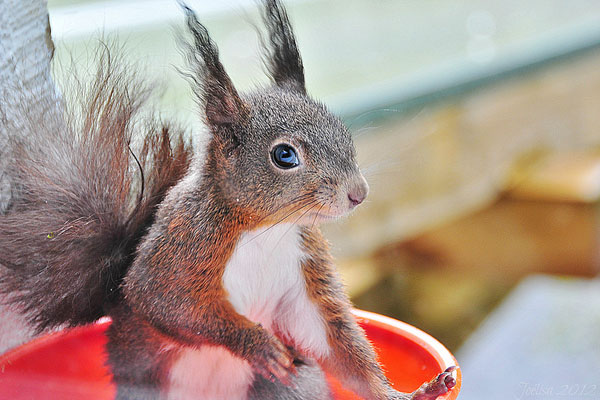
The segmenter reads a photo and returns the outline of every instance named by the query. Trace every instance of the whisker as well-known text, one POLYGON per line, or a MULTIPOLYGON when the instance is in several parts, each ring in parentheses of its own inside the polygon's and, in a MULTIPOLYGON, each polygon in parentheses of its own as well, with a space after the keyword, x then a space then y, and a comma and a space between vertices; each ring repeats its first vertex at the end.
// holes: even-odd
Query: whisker
POLYGON ((295 210, 291 212, 276 222, 271 225, 267 228, 246 242, 240 245, 240 247, 244 246, 251 242, 262 235, 266 233, 282 222, 287 218, 293 214, 301 210, 311 204, 309 203, 304 205, 303 205, 294 209, 295 210))
MULTIPOLYGON (((244 246, 252 241, 258 237, 264 234, 288 218, 292 215, 301 210, 311 205, 316 203, 316 200, 311 200, 310 202, 306 203, 294 208, 293 210, 277 221, 266 229, 261 232, 246 242, 240 245, 240 247, 244 246)), ((284 207, 282 207, 270 214, 271 215, 272 215, 276 212, 282 209, 284 207)), ((264 217, 263 219, 260 220, 264 220, 264 217)))
MULTIPOLYGON (((282 209, 291 205, 302 202, 304 200, 309 198, 317 192, 313 191, 300 196, 299 196, 294 199, 292 199, 289 203, 282 206, 278 208, 272 212, 259 219, 257 222, 259 223, 263 221, 267 218, 273 215, 278 212, 282 209)), ((286 218, 285 216, 284 219, 286 218)))
POLYGON ((317 205, 318 205, 318 202, 315 201, 311 207, 310 207, 299 216, 293 223, 294 224, 295 224, 299 221, 309 212, 317 205))
MULTIPOLYGON (((303 205, 294 209, 282 218, 272 225, 271 226, 270 228, 280 223, 298 211, 310 204, 312 203, 310 202, 309 202, 305 205, 303 205)), ((285 207, 286 206, 283 206, 276 211, 270 214, 271 215, 285 207)))
POLYGON ((354 127, 357 123, 361 123, 365 120, 371 120, 373 115, 382 114, 398 114, 402 112, 402 109, 392 108, 377 108, 379 109, 369 110, 353 117, 347 124, 350 127, 354 127))
POLYGON ((358 138, 366 134, 377 130, 381 127, 379 126, 375 126, 371 124, 368 124, 370 125, 361 128, 356 131, 352 133, 353 138, 358 138))
POLYGON ((275 250, 281 241, 294 226, 297 222, 301 220, 304 216, 314 208, 318 203, 315 201, 313 205, 306 210, 297 218, 294 221, 291 225, 284 233, 277 242, 273 248, 273 252, 275 250))
POLYGON ((315 216, 311 225, 311 229, 313 228, 315 223, 317 219, 319 214, 325 205, 326 204, 322 204, 321 207, 320 207, 315 215, 315 216))

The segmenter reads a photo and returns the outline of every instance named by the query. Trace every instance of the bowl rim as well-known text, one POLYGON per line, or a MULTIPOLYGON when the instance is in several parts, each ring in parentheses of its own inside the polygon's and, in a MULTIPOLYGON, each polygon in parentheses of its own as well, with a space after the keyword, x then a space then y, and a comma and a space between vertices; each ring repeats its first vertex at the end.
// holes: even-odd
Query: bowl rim
MULTIPOLYGON (((462 383, 462 377, 461 370, 453 354, 441 343, 435 338, 418 328, 407 323, 376 313, 353 308, 352 313, 357 319, 367 321, 369 325, 397 334, 409 340, 428 352, 436 360, 442 371, 451 366, 456 366, 456 385, 446 396, 438 400, 455 400, 458 396, 462 383)), ((54 331, 44 334, 9 350, 0 356, 0 368, 4 365, 10 364, 12 360, 23 355, 29 354, 37 348, 43 346, 47 343, 59 340, 61 336, 66 336, 78 331, 87 331, 91 327, 95 330, 106 330, 112 321, 110 317, 103 317, 90 324, 54 331)))
POLYGON ((440 342, 432 336, 418 328, 405 322, 400 321, 393 318, 372 312, 357 309, 353 309, 353 314, 359 319, 367 320, 369 324, 385 330, 390 331, 407 339, 424 349, 436 360, 442 371, 449 367, 456 366, 455 376, 456 380, 456 386, 444 397, 439 398, 439 400, 453 400, 457 398, 462 385, 462 374, 461 369, 456 359, 450 351, 440 342))

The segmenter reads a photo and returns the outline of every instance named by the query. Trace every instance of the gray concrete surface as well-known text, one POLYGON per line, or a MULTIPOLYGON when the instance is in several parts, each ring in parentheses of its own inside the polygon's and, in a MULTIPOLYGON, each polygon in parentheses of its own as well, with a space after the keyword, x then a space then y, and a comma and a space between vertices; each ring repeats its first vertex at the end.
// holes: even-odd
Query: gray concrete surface
POLYGON ((513 292, 468 340, 456 355, 463 371, 463 387, 460 400, 600 399, 600 280, 564 279, 538 275, 525 279, 513 292))

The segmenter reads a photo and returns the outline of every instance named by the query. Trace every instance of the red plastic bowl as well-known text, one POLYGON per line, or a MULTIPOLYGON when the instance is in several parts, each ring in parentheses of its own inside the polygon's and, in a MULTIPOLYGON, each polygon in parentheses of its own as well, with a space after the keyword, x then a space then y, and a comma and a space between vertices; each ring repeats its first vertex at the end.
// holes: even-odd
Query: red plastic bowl
MULTIPOLYGON (((41 337, 0 356, 0 399, 20 400, 29 399, 43 400, 48 399, 106 400, 114 398, 115 388, 111 381, 110 371, 104 364, 107 358, 104 349, 107 340, 104 333, 111 321, 106 318, 94 324, 51 334, 41 337)), ((376 348, 387 375, 396 389, 406 392, 412 391, 450 366, 458 364, 450 352, 434 338, 412 326, 377 314, 355 310, 359 322, 376 348)), ((336 399, 356 399, 355 395, 344 390, 334 379, 330 380, 336 394, 336 399)), ((452 400, 457 398, 461 384, 461 373, 459 368, 456 373, 457 383, 451 392, 439 399, 452 400)))

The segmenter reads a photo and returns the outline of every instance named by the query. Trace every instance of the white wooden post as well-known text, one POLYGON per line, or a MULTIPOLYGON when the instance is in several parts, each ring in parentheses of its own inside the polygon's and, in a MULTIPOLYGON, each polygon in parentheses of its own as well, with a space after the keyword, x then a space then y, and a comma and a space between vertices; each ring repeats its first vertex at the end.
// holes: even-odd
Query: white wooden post
POLYGON ((0 5, 0 110, 4 119, 0 125, 0 212, 5 211, 10 199, 10 178, 4 169, 9 155, 5 153, 6 129, 18 129, 24 118, 42 123, 57 119, 48 117, 50 113, 61 112, 57 95, 51 75, 50 63, 54 49, 50 34, 48 18, 47 2, 43 0, 1 0, 0 5))

